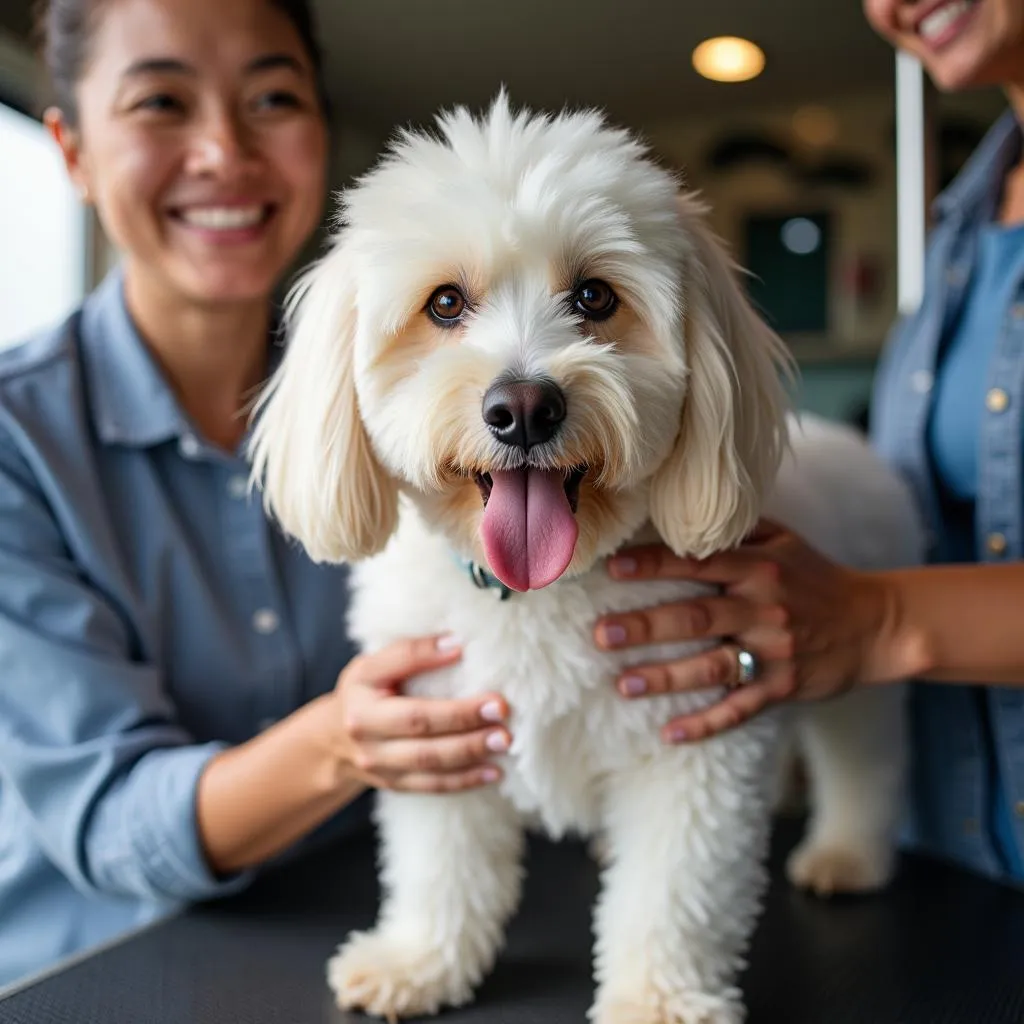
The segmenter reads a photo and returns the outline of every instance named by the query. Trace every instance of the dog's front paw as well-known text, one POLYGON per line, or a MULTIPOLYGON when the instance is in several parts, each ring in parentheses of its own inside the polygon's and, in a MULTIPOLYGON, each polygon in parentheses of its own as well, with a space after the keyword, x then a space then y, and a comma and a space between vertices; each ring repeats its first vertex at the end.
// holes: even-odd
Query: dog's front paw
POLYGON ((698 992, 688 992, 663 1000, 655 1000, 651 1002, 622 1000, 599 1001, 592 1009, 589 1015, 591 1024, 742 1024, 745 1017, 745 1011, 739 998, 716 996, 698 992))
POLYGON ((854 846, 805 840, 791 854, 787 863, 787 874, 792 884, 799 888, 810 890, 820 896, 871 892, 884 887, 893 877, 894 859, 892 849, 883 845, 854 846))
POLYGON ((400 1018, 435 1014, 444 1006, 457 1006, 468 1002, 472 996, 472 980, 459 965, 459 957, 445 957, 441 950, 378 932, 355 933, 327 963, 327 977, 338 1007, 344 1010, 361 1010, 392 1022, 400 1018))

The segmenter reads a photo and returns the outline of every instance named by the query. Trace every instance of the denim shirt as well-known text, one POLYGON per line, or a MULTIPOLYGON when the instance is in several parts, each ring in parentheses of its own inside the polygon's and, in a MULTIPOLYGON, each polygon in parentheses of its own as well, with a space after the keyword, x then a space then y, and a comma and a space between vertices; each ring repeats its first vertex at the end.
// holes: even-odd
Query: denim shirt
MULTIPOLYGON (((250 874, 218 879, 206 865, 197 834, 194 802, 197 779, 212 755, 253 735, 332 686, 354 651, 345 633, 346 575, 342 568, 316 565, 267 522, 258 496, 249 494, 245 460, 208 444, 186 417, 131 322, 123 300, 121 275, 115 272, 66 324, 0 354, 0 985, 191 901, 212 897, 244 886, 250 874)), ((338 828, 361 818, 361 804, 338 818, 338 828)))
MULTIPOLYGON (((995 877, 1007 877, 1013 862, 1024 863, 1024 688, 959 686, 916 683, 911 693, 911 722, 914 753, 907 838, 912 845, 995 877)), ((1021 153, 1021 129, 1010 111, 995 124, 956 180, 936 201, 927 255, 924 298, 919 308, 896 326, 876 374, 872 413, 872 438, 878 452, 909 480, 931 534, 932 561, 942 561, 943 508, 927 443, 928 424, 943 345, 962 308, 972 275, 980 226, 993 221, 1004 175, 1021 153)), ((1015 281, 1004 309, 998 311, 999 330, 987 370, 985 407, 981 414, 975 518, 976 549, 982 562, 1004 562, 1024 556, 1024 279, 1015 281)))

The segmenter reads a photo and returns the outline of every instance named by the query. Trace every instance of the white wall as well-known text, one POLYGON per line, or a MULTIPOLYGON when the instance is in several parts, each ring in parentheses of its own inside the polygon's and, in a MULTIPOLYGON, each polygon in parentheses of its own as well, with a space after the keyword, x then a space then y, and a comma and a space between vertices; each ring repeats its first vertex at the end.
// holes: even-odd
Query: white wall
MULTIPOLYGON (((67 179, 57 148, 40 123, 0 104, 0 345, 5 345, 60 320, 80 302, 88 286, 87 219, 67 179)), ((5 96, 33 111, 43 106, 45 76, 37 60, 23 43, 0 31, 0 88, 5 96)))
POLYGON ((86 219, 77 196, 69 183, 56 146, 39 123, 0 104, 0 345, 5 345, 43 327, 55 324, 80 303, 86 289, 86 219))

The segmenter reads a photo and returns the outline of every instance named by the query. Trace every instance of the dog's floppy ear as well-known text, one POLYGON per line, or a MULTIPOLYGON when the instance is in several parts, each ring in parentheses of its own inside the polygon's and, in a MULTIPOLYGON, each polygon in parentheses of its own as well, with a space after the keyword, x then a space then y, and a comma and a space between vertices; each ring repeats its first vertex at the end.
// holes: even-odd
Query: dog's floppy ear
POLYGON ((266 507, 286 532, 296 538, 316 562, 357 561, 381 550, 392 533, 397 521, 398 491, 395 483, 378 461, 361 418, 355 384, 354 349, 357 316, 355 283, 343 240, 337 240, 329 253, 305 273, 289 297, 287 312, 288 344, 282 361, 256 406, 251 448, 253 480, 263 488, 266 507))
POLYGON ((739 286, 736 268, 706 224, 704 207, 691 196, 680 196, 680 216, 692 247, 685 258, 685 339, 688 375, 679 433, 673 449, 652 481, 651 519, 664 540, 677 554, 701 557, 739 543, 756 523, 764 496, 773 483, 786 441, 786 415, 789 403, 783 378, 792 374, 792 361, 782 342, 756 314, 739 286))

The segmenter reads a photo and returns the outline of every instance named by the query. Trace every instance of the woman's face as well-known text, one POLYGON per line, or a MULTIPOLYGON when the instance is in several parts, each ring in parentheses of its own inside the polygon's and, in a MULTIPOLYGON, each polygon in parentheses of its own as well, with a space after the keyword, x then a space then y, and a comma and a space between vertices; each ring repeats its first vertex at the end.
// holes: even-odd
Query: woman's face
POLYGON ((948 91, 976 86, 1019 83, 1024 75, 1024 0, 863 0, 866 16, 874 28, 894 45, 918 57, 937 86, 948 91))
POLYGON ((266 0, 104 0, 100 5, 83 77, 77 90, 79 119, 73 131, 56 115, 49 118, 75 181, 96 208, 107 233, 126 255, 129 272, 141 273, 189 301, 215 304, 266 298, 317 224, 321 214, 325 184, 326 136, 311 59, 290 20, 266 0))

